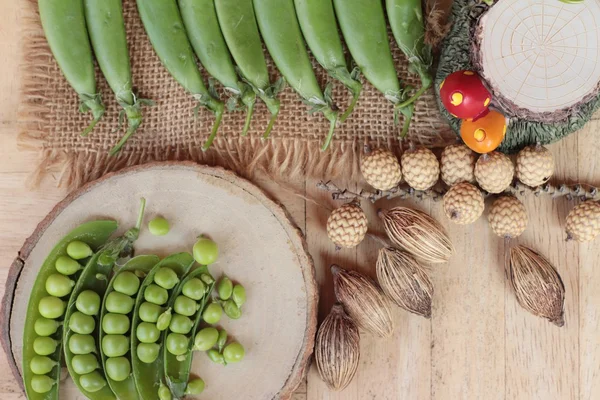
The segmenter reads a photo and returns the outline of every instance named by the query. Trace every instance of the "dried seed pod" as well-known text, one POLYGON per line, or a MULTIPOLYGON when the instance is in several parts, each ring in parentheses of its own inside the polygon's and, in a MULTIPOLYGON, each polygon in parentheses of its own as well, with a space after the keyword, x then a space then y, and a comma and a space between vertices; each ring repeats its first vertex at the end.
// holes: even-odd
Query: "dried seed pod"
POLYGON ((495 200, 490 209, 488 217, 489 224, 496 235, 505 238, 515 238, 521 235, 528 225, 528 217, 525 207, 522 202, 513 196, 502 196, 495 200))
POLYGON ((564 326, 564 306, 565 290, 563 282, 555 268, 540 254, 524 246, 517 246, 511 249, 510 258, 510 280, 518 301, 521 306, 533 314, 547 319, 554 324, 560 327, 564 326))
POLYGON ((475 153, 469 148, 462 144, 456 144, 445 147, 441 155, 441 175, 442 179, 448 186, 452 186, 458 183, 464 182, 475 183, 474 170, 476 160, 475 153))
POLYGON ((419 259, 431 263, 443 263, 448 261, 454 252, 454 248, 448 235, 444 229, 438 222, 428 215, 423 212, 404 207, 396 207, 387 211, 383 210, 378 211, 379 217, 383 220, 386 233, 392 242, 419 259))
POLYGON ((568 214, 566 224, 567 240, 574 240, 578 242, 588 242, 594 240, 600 233, 600 202, 592 201, 585 201, 572 209, 568 214))
POLYGON ((327 232, 328 236, 337 247, 342 248, 352 248, 361 243, 365 236, 368 228, 368 223, 366 215, 360 206, 358 201, 355 200, 340 207, 334 210, 329 217, 327 223, 327 232))
POLYGON ((463 225, 475 222, 482 214, 484 210, 484 198, 480 190, 472 184, 466 182, 462 182, 451 187, 443 198, 444 211, 446 215, 452 222, 463 225))
POLYGON ((509 157, 502 153, 494 151, 480 156, 475 167, 475 177, 480 187, 484 190, 490 193, 500 193, 507 189, 512 182, 514 175, 514 167, 509 157))
POLYGON ((417 190, 427 190, 434 186, 438 181, 440 172, 439 163, 434 153, 430 150, 424 147, 414 148, 412 147, 401 155, 402 174, 405 180, 410 187, 417 190))
POLYGON ((518 153, 516 160, 516 175, 519 180, 526 185, 533 187, 536 187, 542 185, 548 181, 553 175, 555 166, 552 154, 549 150, 538 143, 536 146, 527 146, 518 153))
POLYGON ((433 285, 426 271, 412 256, 407 253, 390 247, 380 249, 376 265, 377 278, 385 294, 398 306, 418 315, 428 318, 431 318, 431 301, 434 290, 433 285))
POLYGON ((354 377, 358 367, 360 355, 360 346, 359 341, 360 337, 358 328, 354 321, 346 314, 341 304, 335 304, 332 308, 330 313, 323 322, 319 328, 316 339, 315 346, 315 358, 318 371, 321 378, 327 385, 331 389, 337 391, 342 390, 347 387, 354 377))
POLYGON ((395 155, 387 149, 379 148, 363 156, 360 166, 361 172, 367 182, 376 189, 384 191, 392 188, 398 185, 402 178, 400 163, 395 155))
POLYGON ((345 309, 358 325, 364 329, 381 337, 390 337, 393 331, 393 325, 390 307, 386 298, 380 288, 374 281, 360 273, 343 269, 336 265, 332 265, 331 269, 333 276, 335 294, 338 301, 343 304, 345 309))

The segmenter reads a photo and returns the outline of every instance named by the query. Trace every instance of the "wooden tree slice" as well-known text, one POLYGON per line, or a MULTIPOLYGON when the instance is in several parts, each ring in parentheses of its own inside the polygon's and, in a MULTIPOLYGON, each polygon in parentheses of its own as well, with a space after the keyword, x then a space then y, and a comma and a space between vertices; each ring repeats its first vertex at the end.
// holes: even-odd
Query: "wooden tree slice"
MULTIPOLYGON (((213 364, 203 352, 194 354, 192 374, 203 378, 207 385, 203 397, 213 399, 258 399, 289 398, 302 379, 312 353, 316 328, 318 295, 313 263, 301 232, 291 221, 285 209, 271 200, 256 186, 226 170, 189 163, 172 162, 147 164, 130 168, 104 177, 81 188, 64 199, 38 226, 34 233, 25 243, 11 267, 2 306, 2 343, 16 378, 21 382, 22 331, 30 292, 41 263, 58 240, 73 228, 83 222, 103 217, 117 219, 120 233, 135 224, 140 197, 147 199, 145 223, 159 214, 171 222, 171 233, 162 237, 154 237, 144 228, 135 246, 137 254, 156 254, 162 257, 177 251, 190 251, 198 235, 207 234, 220 245, 220 259, 209 268, 215 279, 225 273, 233 280, 245 284, 249 301, 243 306, 243 318, 234 321, 224 317, 220 325, 246 347, 246 358, 242 363, 223 366, 213 364)), ((82 398, 69 377, 61 385, 61 399, 82 398)))

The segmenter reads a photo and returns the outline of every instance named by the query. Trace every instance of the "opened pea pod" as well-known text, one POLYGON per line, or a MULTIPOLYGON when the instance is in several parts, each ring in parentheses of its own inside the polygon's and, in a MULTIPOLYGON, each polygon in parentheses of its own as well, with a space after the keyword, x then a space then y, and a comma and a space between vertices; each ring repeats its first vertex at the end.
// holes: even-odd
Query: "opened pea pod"
POLYGON ((117 222, 112 220, 99 220, 85 223, 77 227, 60 240, 50 253, 42 265, 32 289, 25 319, 23 338, 23 379, 27 397, 31 399, 58 399, 60 367, 63 345, 63 323, 65 314, 67 295, 63 297, 57 297, 50 294, 47 289, 57 294, 66 293, 65 288, 71 288, 78 278, 81 270, 81 264, 68 255, 67 249, 71 243, 77 242, 94 251, 103 246, 117 228, 117 222), (56 279, 50 277, 58 274, 62 276, 57 284, 56 279), (46 358, 41 359, 35 358, 39 356, 46 358), (38 373, 42 371, 48 371, 43 374, 38 373), (67 276, 70 281, 66 281, 67 276))

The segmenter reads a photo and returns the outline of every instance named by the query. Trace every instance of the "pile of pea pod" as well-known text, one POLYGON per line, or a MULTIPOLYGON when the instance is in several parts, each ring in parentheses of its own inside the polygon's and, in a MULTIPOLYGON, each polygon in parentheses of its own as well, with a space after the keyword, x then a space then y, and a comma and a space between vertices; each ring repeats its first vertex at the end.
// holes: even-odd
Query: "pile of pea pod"
MULTIPOLYGON (((76 228, 59 241, 44 262, 32 289, 23 335, 23 379, 28 399, 50 400, 59 398, 59 386, 62 361, 80 392, 91 400, 171 400, 201 393, 206 385, 200 377, 190 379, 193 351, 203 351, 215 363, 224 365, 241 361, 245 354, 244 346, 236 342, 228 343, 227 331, 215 328, 224 313, 232 319, 240 319, 246 298, 245 288, 225 276, 217 283, 206 266, 215 262, 218 256, 218 246, 212 240, 202 237, 198 239, 191 254, 186 252, 173 254, 162 259, 154 255, 133 255, 133 245, 140 232, 145 204, 143 199, 137 224, 120 237, 109 239, 118 227, 115 220, 99 220, 85 223, 76 228)), ((168 221, 157 217, 148 224, 150 233, 157 235, 168 234, 168 221)))
MULTIPOLYGON (((213 112, 216 118, 203 150, 208 149, 216 137, 226 106, 211 86, 204 83, 200 70, 200 65, 225 88, 231 96, 227 102, 228 110, 246 109, 247 115, 242 134, 247 134, 258 98, 264 103, 271 115, 263 134, 268 139, 281 106, 278 96, 286 81, 310 107, 310 112, 321 112, 331 123, 322 147, 326 151, 332 140, 335 127, 347 119, 358 102, 362 87, 360 73, 394 105, 394 120, 397 124, 401 113, 405 118, 400 136, 406 135, 414 109, 414 103, 431 85, 431 50, 424 42, 424 26, 421 0, 286 0, 136 0, 143 25, 155 51, 166 69, 199 103, 213 112), (406 55, 412 72, 419 74, 423 86, 416 90, 403 86, 397 75, 388 38, 386 14, 397 45, 406 55), (319 86, 307 49, 334 80, 348 88, 352 98, 344 111, 340 111, 332 98, 331 82, 324 89, 319 86), (263 41, 281 76, 276 82, 271 81, 263 49, 263 41), (344 54, 342 37, 356 66, 349 65, 344 54)), ((39 0, 40 17, 51 49, 67 80, 79 95, 83 111, 91 111, 95 120, 83 134, 88 133, 105 112, 96 85, 93 63, 94 56, 129 121, 129 127, 123 138, 110 152, 115 155, 142 122, 141 105, 148 103, 136 97, 131 90, 132 77, 125 33, 121 0, 39 0)))

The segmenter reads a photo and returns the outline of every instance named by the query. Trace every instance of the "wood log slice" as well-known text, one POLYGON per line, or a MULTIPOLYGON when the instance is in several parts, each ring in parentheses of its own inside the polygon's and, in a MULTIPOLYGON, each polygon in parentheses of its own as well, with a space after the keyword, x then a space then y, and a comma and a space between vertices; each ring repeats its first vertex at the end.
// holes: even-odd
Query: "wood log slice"
MULTIPOLYGON (((23 327, 30 293, 41 264, 55 244, 69 231, 83 222, 100 218, 113 218, 119 222, 119 234, 134 225, 141 196, 147 200, 144 228, 150 219, 159 215, 169 220, 172 229, 167 236, 155 237, 143 228, 135 247, 136 254, 155 254, 162 257, 178 251, 190 251, 198 235, 207 234, 220 245, 220 256, 217 263, 210 266, 211 273, 218 279, 223 273, 246 286, 248 301, 243 308, 243 318, 231 321, 224 316, 220 325, 246 347, 246 356, 243 362, 225 367, 212 363, 204 353, 195 352, 191 375, 203 377, 207 385, 203 397, 213 399, 260 399, 289 398, 304 376, 313 348, 316 329, 318 293, 313 262, 301 231, 295 226, 284 208, 267 197, 258 187, 227 170, 185 162, 165 162, 132 167, 99 179, 70 194, 51 211, 26 241, 10 268, 1 314, 2 329, 1 340, 16 379, 20 382, 23 327)), ((65 374, 61 387, 61 399, 82 398, 72 381, 65 374)))

